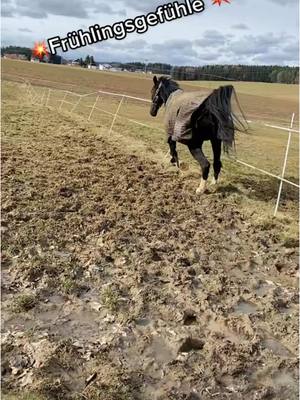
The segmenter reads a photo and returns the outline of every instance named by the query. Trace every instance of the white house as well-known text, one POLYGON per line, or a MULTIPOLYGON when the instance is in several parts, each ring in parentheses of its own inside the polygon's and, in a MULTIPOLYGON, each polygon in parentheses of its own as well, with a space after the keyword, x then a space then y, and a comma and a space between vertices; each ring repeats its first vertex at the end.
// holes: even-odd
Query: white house
POLYGON ((102 70, 107 70, 111 69, 111 65, 107 64, 99 64, 98 69, 104 71, 102 70))

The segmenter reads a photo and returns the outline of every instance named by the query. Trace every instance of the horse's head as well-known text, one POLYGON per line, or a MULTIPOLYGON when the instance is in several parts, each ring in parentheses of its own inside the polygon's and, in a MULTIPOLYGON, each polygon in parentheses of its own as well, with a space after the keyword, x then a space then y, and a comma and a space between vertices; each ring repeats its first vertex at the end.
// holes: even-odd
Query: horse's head
POLYGON ((154 117, 158 115, 157 114, 161 106, 163 105, 164 101, 161 92, 162 92, 163 82, 160 77, 158 80, 156 76, 154 76, 153 80, 154 86, 152 87, 151 94, 151 98, 152 102, 150 111, 150 115, 154 117))
POLYGON ((162 76, 158 79, 155 75, 153 81, 154 85, 151 92, 152 103, 150 111, 151 116, 155 117, 157 114, 161 106, 166 103, 170 95, 175 91, 180 89, 179 85, 168 76, 162 76))

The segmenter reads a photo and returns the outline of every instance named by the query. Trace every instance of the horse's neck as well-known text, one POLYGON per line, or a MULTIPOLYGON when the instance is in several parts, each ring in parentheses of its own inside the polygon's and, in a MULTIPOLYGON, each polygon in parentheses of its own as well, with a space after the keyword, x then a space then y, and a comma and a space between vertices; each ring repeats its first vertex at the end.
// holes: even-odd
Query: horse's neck
POLYGON ((165 105, 167 105, 167 104, 171 99, 175 95, 183 92, 183 90, 179 88, 174 90, 168 94, 165 101, 165 105))

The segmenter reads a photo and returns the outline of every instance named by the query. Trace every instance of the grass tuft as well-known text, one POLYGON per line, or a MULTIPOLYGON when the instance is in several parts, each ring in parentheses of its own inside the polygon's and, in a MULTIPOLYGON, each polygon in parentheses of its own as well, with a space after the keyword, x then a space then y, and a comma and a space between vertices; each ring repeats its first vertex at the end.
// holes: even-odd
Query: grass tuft
POLYGON ((107 286, 103 291, 101 295, 101 300, 104 305, 112 312, 116 312, 118 310, 120 301, 118 291, 111 287, 112 286, 107 286))
POLYGON ((14 299, 14 300, 11 307, 13 312, 18 313, 27 312, 35 307, 38 301, 36 296, 31 294, 23 294, 14 299))

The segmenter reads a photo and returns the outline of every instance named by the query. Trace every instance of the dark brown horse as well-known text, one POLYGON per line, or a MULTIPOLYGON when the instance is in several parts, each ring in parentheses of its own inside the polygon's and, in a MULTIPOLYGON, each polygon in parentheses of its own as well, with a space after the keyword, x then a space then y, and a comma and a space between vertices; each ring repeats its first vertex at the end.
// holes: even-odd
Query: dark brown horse
POLYGON ((207 180, 209 175, 210 165, 202 150, 203 142, 210 140, 212 146, 214 157, 213 168, 214 166, 214 173, 213 184, 217 183, 222 166, 221 160, 222 142, 226 152, 234 143, 236 130, 243 131, 247 131, 247 124, 242 112, 242 117, 240 120, 232 111, 231 101, 233 94, 238 105, 234 87, 230 85, 221 87, 215 90, 205 90, 201 92, 184 92, 175 81, 167 77, 162 77, 158 78, 154 75, 152 93, 152 103, 150 113, 154 118, 164 104, 166 108, 166 116, 165 120, 172 163, 179 165, 176 143, 179 142, 187 145, 192 155, 199 162, 202 172, 202 178, 196 193, 201 194, 205 192, 207 180))

